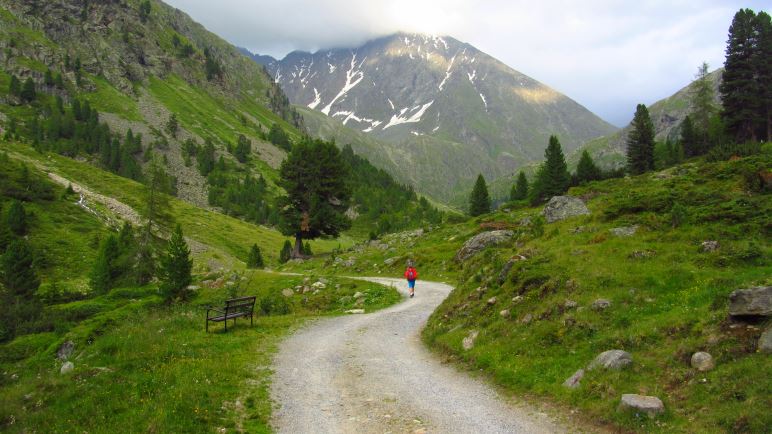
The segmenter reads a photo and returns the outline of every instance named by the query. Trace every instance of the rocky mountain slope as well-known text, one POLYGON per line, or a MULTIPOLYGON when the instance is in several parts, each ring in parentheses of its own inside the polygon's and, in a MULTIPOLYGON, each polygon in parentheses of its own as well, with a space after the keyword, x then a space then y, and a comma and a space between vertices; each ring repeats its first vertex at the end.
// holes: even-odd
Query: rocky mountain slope
MULTIPOLYGON (((692 82, 672 95, 656 102, 648 107, 655 129, 656 134, 655 138, 659 141, 664 141, 668 138, 673 141, 678 140, 681 123, 689 113, 692 88, 692 82)), ((609 135, 588 141, 568 157, 569 163, 575 165, 578 161, 582 151, 586 148, 596 161, 604 167, 619 167, 625 163, 626 142, 631 126, 629 125, 609 135)), ((718 88, 723 72, 723 67, 710 73, 708 77, 714 88, 716 97, 715 104, 720 105, 718 88)), ((631 118, 634 111, 631 106, 631 118)))
POLYGON ((564 95, 514 70, 472 46, 449 37, 401 33, 371 41, 358 48, 322 50, 315 53, 293 52, 281 60, 270 61, 265 65, 294 104, 312 109, 340 121, 347 127, 367 134, 387 144, 376 152, 362 148, 365 155, 376 160, 387 159, 394 175, 437 198, 447 200, 453 191, 470 183, 481 172, 490 178, 500 177, 531 161, 540 160, 550 134, 557 134, 566 148, 571 151, 587 140, 611 133, 616 129, 564 95))

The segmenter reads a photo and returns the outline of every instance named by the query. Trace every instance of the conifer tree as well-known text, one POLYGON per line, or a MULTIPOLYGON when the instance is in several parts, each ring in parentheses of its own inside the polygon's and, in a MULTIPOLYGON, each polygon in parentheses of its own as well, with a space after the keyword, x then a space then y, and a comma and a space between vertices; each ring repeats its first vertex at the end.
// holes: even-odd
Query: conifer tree
POLYGON ((214 146, 211 140, 207 139, 203 149, 199 150, 196 155, 197 159, 198 167, 199 171, 202 176, 206 176, 214 169, 215 165, 215 151, 214 146))
POLYGON ((308 241, 304 243, 303 248, 303 254, 306 256, 313 256, 313 252, 311 248, 310 241, 309 243, 308 241))
POLYGON ((531 202, 535 204, 554 196, 561 195, 567 191, 571 180, 561 145, 557 137, 553 135, 550 137, 548 145, 545 151, 545 162, 541 164, 537 172, 536 177, 531 189, 531 202))
POLYGON ((756 139, 756 127, 760 120, 760 106, 761 102, 759 85, 755 78, 756 70, 754 63, 755 52, 757 48, 754 26, 757 17, 751 9, 741 9, 735 15, 729 30, 726 52, 725 68, 719 89, 721 94, 723 107, 722 116, 725 125, 729 133, 739 142, 756 139))
POLYGON ((179 128, 179 123, 177 119, 176 114, 172 113, 170 116, 168 121, 166 125, 166 129, 169 134, 174 138, 176 138, 179 128))
POLYGON ((53 75, 50 69, 47 69, 44 75, 44 84, 49 87, 53 86, 55 84, 53 75))
POLYGON ((236 146, 235 147, 233 153, 236 158, 239 162, 243 163, 247 162, 249 155, 251 151, 251 142, 242 133, 238 137, 236 146))
POLYGON ((247 268, 264 268, 264 260, 263 260, 260 248, 255 244, 253 244, 250 250, 249 255, 247 261, 247 268))
POLYGON ((582 184, 591 181, 597 180, 601 178, 601 172, 591 157, 588 151, 584 150, 577 166, 576 176, 579 183, 582 184))
POLYGON ((19 97, 21 93, 21 83, 18 78, 14 75, 12 74, 10 79, 9 88, 9 93, 10 95, 19 97))
POLYGON ((40 281, 34 269, 34 259, 32 250, 26 240, 21 237, 12 241, 0 259, 0 267, 2 271, 0 278, 6 291, 0 293, 4 313, 0 316, 0 341, 11 338, 24 322, 34 320, 40 312, 41 306, 34 293, 40 285, 40 281))
POLYGON ((341 157, 341 153, 334 143, 316 139, 306 138, 295 146, 280 166, 280 184, 288 195, 279 198, 277 203, 281 216, 280 228, 283 234, 295 236, 295 242, 292 257, 302 257, 302 242, 324 235, 336 237, 343 230, 348 229, 351 223, 345 213, 349 206, 351 191, 348 181, 349 169, 341 157))
POLYGON ((510 200, 514 201, 526 199, 528 195, 528 182, 526 177, 523 171, 520 171, 516 184, 512 188, 510 195, 510 200))
POLYGON ((760 11, 757 15, 755 25, 757 40, 757 47, 754 59, 754 68, 759 86, 760 110, 759 116, 760 120, 760 137, 764 137, 767 142, 772 141, 772 59, 772 26, 772 18, 766 11, 760 11))
POLYGON ((90 276, 90 285, 95 291, 104 292, 108 290, 112 287, 114 280, 118 273, 116 261, 120 253, 117 238, 112 233, 101 242, 90 276))
POLYGON ((486 182, 482 174, 479 174, 470 196, 469 203, 469 214, 474 217, 491 212, 491 203, 486 182))
POLYGON ((636 110, 632 124, 632 129, 629 134, 627 140, 627 166, 631 174, 640 174, 654 169, 654 127, 647 108, 644 104, 638 104, 636 110))
POLYGON ((267 139, 276 146, 289 152, 291 149, 291 144, 288 136, 281 126, 277 123, 274 123, 271 127, 267 136, 267 139))
POLYGON ((22 236, 26 234, 28 229, 27 220, 27 215, 23 205, 20 201, 14 200, 9 207, 5 219, 8 228, 17 236, 22 236))
POLYGON ((36 98, 36 93, 35 84, 31 77, 28 77, 25 81, 21 90, 20 97, 26 102, 31 102, 36 98))
POLYGON ((690 116, 687 115, 681 125, 680 138, 680 143, 686 158, 690 158, 699 155, 699 145, 694 126, 690 116))
POLYGON ((292 255, 292 245, 290 241, 289 240, 285 240, 285 241, 280 252, 279 258, 279 262, 281 263, 285 263, 289 261, 291 259, 292 255))
POLYGON ((170 302, 176 299, 184 300, 188 297, 187 288, 191 281, 192 261, 189 248, 184 239, 183 233, 180 225, 177 224, 167 245, 165 254, 161 256, 159 273, 160 275, 160 290, 165 299, 170 302))
POLYGON ((714 87, 708 76, 708 64, 704 61, 698 70, 696 78, 691 87, 691 117, 693 122, 694 132, 699 145, 697 149, 694 149, 695 155, 701 155, 708 151, 709 144, 708 135, 711 117, 716 113, 715 94, 714 87))

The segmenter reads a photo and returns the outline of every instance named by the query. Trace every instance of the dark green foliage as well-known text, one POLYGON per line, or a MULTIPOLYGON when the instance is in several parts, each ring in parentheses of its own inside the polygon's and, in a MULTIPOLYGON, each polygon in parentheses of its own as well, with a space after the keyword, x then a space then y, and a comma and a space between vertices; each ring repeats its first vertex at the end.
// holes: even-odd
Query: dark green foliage
POLYGON ((310 244, 310 242, 306 242, 303 244, 302 253, 303 255, 308 256, 313 256, 313 253, 310 244))
POLYGON ((160 258, 159 276, 161 293, 166 301, 169 302, 176 300, 185 300, 190 296, 188 288, 192 280, 191 272, 192 268, 192 260, 190 257, 190 251, 184 239, 181 226, 178 224, 172 234, 167 246, 166 252, 160 258))
POLYGON ((667 168, 679 163, 683 160, 683 152, 679 143, 673 143, 669 139, 664 143, 657 143, 655 146, 655 159, 656 167, 659 169, 667 168))
POLYGON ((236 146, 234 147, 233 154, 239 162, 244 163, 248 162, 249 155, 251 151, 251 141, 242 134, 241 133, 238 137, 236 146))
POLYGON ((591 157, 588 151, 584 150, 577 166, 576 176, 578 184, 583 184, 587 182, 601 179, 601 172, 591 157))
POLYGON ((680 142, 684 153, 684 157, 689 158, 699 155, 701 150, 698 142, 698 138, 691 117, 687 115, 681 125, 680 142))
POLYGON ((288 135, 278 123, 274 123, 271 127, 267 136, 268 141, 269 141, 278 147, 286 151, 291 151, 292 145, 288 135))
POLYGON ((26 234, 28 228, 27 215, 23 205, 20 201, 14 199, 11 203, 5 216, 5 223, 8 229, 17 236, 22 236, 26 234))
MULTIPOLYGON (((276 83, 270 78, 271 86, 265 93, 269 100, 269 106, 273 112, 280 116, 284 120, 296 127, 302 130, 302 116, 293 108, 288 99, 277 83, 276 83)), ((263 71, 266 76, 269 77, 271 76, 263 66, 263 71)))
POLYGON ((726 52, 725 70, 720 88, 723 109, 722 117, 728 131, 737 142, 754 141, 759 137, 769 137, 770 123, 770 79, 772 75, 770 61, 772 50, 770 46, 770 18, 768 14, 761 12, 758 17, 751 9, 741 9, 735 15, 729 30, 726 52))
POLYGON ((654 127, 647 108, 644 104, 638 104, 636 110, 632 124, 632 128, 627 139, 627 165, 628 169, 631 174, 640 174, 654 169, 654 127))
POLYGON ((320 236, 338 236, 341 231, 349 228, 352 224, 345 214, 349 206, 351 191, 348 183, 349 171, 337 147, 331 142, 307 138, 295 145, 280 167, 280 184, 288 195, 280 198, 277 203, 281 217, 280 230, 285 235, 294 235, 296 241, 292 257, 298 257, 301 253, 301 244, 303 239, 314 239, 320 236))
POLYGON ((223 73, 222 65, 220 63, 214 56, 211 49, 207 48, 204 50, 205 60, 205 73, 207 80, 211 81, 216 78, 221 78, 223 73))
POLYGON ((524 172, 521 171, 518 176, 516 183, 512 187, 510 194, 510 200, 512 201, 523 200, 527 198, 528 194, 528 182, 524 172))
POLYGON ((711 118, 716 114, 717 110, 714 100, 715 96, 714 88, 708 77, 708 64, 704 62, 699 69, 695 80, 691 86, 691 112, 690 116, 693 121, 693 128, 694 142, 692 151, 694 155, 701 155, 708 151, 711 145, 709 138, 709 134, 711 118))
POLYGON ((3 313, 0 317, 0 341, 13 337, 23 323, 33 321, 38 315, 40 311, 40 305, 34 292, 40 287, 40 281, 35 270, 33 252, 28 242, 21 238, 12 241, 1 258, 2 273, 1 277, 4 288, 0 288, 0 300, 3 304, 3 313))
POLYGON ((279 293, 273 293, 261 299, 259 303, 261 313, 265 315, 287 315, 290 311, 289 306, 284 296, 279 293))
POLYGON ((290 241, 289 240, 285 240, 284 244, 282 246, 279 256, 279 262, 283 264, 290 260, 292 256, 292 245, 290 241))
POLYGON ((538 170, 533 184, 531 188, 530 199, 533 204, 539 203, 556 195, 561 195, 566 192, 570 184, 570 176, 560 142, 555 135, 550 137, 548 146, 545 151, 545 162, 541 164, 538 170))
POLYGON ((14 75, 12 73, 10 80, 8 93, 13 96, 20 97, 21 95, 21 83, 18 78, 14 75))
POLYGON ((247 174, 241 179, 227 171, 218 169, 211 172, 207 178, 209 187, 208 200, 210 205, 221 207, 226 214, 236 216, 258 224, 271 224, 276 223, 274 214, 269 204, 267 186, 264 178, 260 177, 255 178, 247 174))
POLYGON ((24 83, 21 91, 20 96, 22 100, 28 103, 34 101, 36 97, 36 91, 35 84, 31 77, 28 77, 24 83))
POLYGON ((681 203, 677 203, 672 206, 670 213, 670 222, 673 228, 678 227, 685 223, 688 217, 687 210, 681 203))
POLYGON ((386 232, 397 231, 426 224, 437 224, 441 222, 443 215, 424 198, 419 199, 412 188, 398 184, 390 174, 373 166, 369 161, 355 154, 351 146, 347 145, 341 150, 341 157, 349 168, 349 184, 352 191, 351 201, 359 216, 357 222, 367 222, 376 224, 376 230, 369 229, 363 232, 372 232, 375 237, 386 232))
POLYGON ((722 161, 730 159, 732 157, 745 157, 760 154, 762 151, 761 143, 757 142, 749 142, 745 143, 741 143, 737 144, 733 143, 728 143, 717 146, 710 150, 706 156, 706 160, 712 162, 722 161))
POLYGON ((469 214, 472 216, 477 216, 491 212, 491 203, 487 185, 483 176, 479 174, 470 196, 469 203, 469 214))
POLYGON ((44 75, 44 84, 49 87, 53 86, 55 84, 53 75, 50 69, 47 69, 44 75))
POLYGON ((179 123, 177 119, 176 114, 172 113, 169 118, 166 125, 166 129, 169 134, 173 137, 176 137, 179 129, 179 123))
POLYGON ((152 9, 151 4, 149 0, 144 0, 140 3, 139 10, 139 15, 141 22, 146 23, 150 15, 152 9))
POLYGON ((213 144, 211 140, 207 139, 205 144, 203 148, 199 149, 196 154, 197 158, 198 167, 199 171, 202 176, 207 176, 214 169, 215 163, 215 149, 213 144))
POLYGON ((94 291, 105 292, 113 287, 114 281, 119 276, 119 271, 116 262, 120 254, 120 251, 117 238, 112 233, 101 242, 90 276, 90 285, 94 291))
POLYGON ((260 248, 254 243, 250 249, 249 255, 246 262, 247 268, 264 268, 264 261, 261 252, 260 248))

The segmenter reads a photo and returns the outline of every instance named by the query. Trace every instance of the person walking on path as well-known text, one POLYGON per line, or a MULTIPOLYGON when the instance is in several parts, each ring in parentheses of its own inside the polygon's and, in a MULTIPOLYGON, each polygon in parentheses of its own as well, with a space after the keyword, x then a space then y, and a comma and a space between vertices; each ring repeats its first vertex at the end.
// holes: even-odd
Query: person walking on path
POLYGON ((410 298, 414 297, 415 289, 415 282, 418 277, 418 273, 412 261, 408 261, 407 268, 404 275, 408 282, 409 292, 410 298))

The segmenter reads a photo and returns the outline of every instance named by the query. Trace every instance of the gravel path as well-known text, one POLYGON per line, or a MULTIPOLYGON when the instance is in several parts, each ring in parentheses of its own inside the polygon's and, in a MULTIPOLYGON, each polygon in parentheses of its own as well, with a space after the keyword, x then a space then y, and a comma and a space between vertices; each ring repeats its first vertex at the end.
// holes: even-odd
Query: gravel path
MULTIPOLYGON (((441 364, 421 343, 419 334, 427 318, 449 293, 452 288, 446 284, 418 281, 416 297, 375 313, 322 319, 312 322, 284 341, 274 361, 275 374, 272 383, 272 396, 279 406, 274 413, 273 426, 280 433, 382 433, 386 432, 497 433, 537 433, 566 431, 547 416, 521 405, 505 402, 487 385, 460 372, 451 366, 441 364)), ((395 286, 404 294, 408 290, 403 280, 376 278, 367 278, 372 281, 395 286)))

